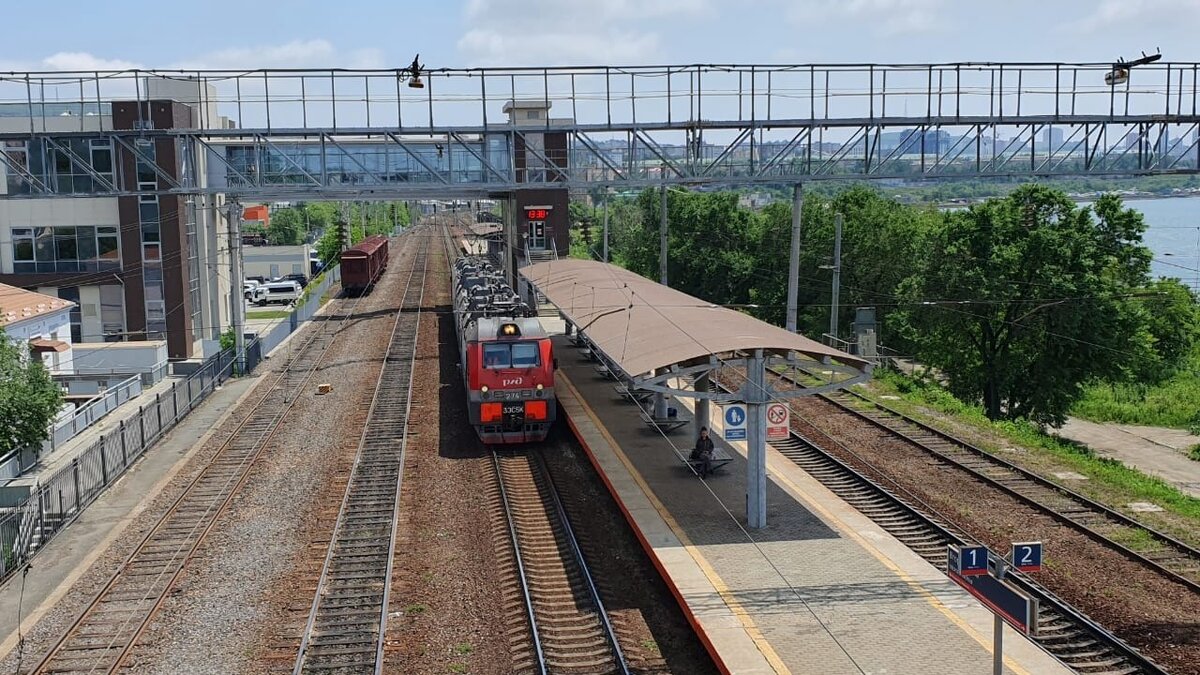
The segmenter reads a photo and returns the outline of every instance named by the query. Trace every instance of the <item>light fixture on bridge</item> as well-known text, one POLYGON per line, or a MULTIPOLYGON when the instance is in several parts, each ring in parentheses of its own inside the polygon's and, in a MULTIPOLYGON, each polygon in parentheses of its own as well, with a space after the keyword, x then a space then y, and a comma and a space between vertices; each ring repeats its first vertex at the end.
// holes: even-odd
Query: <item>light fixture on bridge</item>
POLYGON ((1142 51, 1142 57, 1126 63, 1123 58, 1119 58, 1117 63, 1113 64, 1112 68, 1109 72, 1105 74, 1105 84, 1109 86, 1113 86, 1126 83, 1129 79, 1131 69, 1136 66, 1148 64, 1160 60, 1162 57, 1160 50, 1154 54, 1148 55, 1142 51))
POLYGON ((408 87, 418 89, 424 88, 424 84, 419 76, 423 66, 419 62, 419 53, 414 58, 413 63, 405 70, 410 74, 410 78, 408 82, 408 87))

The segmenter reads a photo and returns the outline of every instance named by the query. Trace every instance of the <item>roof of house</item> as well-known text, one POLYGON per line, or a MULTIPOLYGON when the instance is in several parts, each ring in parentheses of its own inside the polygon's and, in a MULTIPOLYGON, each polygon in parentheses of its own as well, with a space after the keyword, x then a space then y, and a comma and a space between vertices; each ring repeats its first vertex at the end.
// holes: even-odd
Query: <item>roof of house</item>
POLYGON ((75 303, 52 296, 39 293, 0 283, 0 327, 21 321, 56 312, 73 306, 75 303))

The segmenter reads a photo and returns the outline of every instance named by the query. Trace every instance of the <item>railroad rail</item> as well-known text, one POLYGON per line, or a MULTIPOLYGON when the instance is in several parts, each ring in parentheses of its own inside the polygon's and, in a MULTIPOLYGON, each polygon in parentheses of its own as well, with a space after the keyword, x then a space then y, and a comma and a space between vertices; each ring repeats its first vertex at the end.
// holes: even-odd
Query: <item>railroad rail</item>
MULTIPOLYGON (((970 536, 934 515, 935 509, 897 485, 894 490, 884 487, 792 429, 788 439, 768 444, 939 570, 945 569, 948 545, 972 545, 976 543, 970 536)), ((1076 672, 1103 675, 1165 675, 1165 671, 1143 654, 1057 596, 1019 572, 1011 571, 1005 576, 1011 583, 1038 600, 1037 632, 1033 639, 1048 653, 1076 672)))
POLYGON ((521 600, 530 628, 533 663, 519 665, 543 675, 550 673, 629 673, 628 666, 548 470, 533 452, 514 454, 493 452, 493 460, 498 480, 500 496, 518 577, 521 600))
POLYGON ((383 653, 403 467, 407 440, 413 372, 429 258, 429 236, 420 236, 419 251, 412 262, 402 304, 397 316, 356 454, 293 669, 294 674, 331 671, 381 673, 383 665, 383 653))
MULTIPOLYGON (((843 411, 920 448, 937 458, 967 472, 978 479, 1078 530, 1093 539, 1200 593, 1200 550, 1087 497, 994 455, 976 446, 853 391, 840 391, 818 397, 843 411), (1134 550, 1119 540, 1152 542, 1154 548, 1147 550, 1134 550), (868 411, 855 407, 854 402, 869 405, 868 411)), ((801 387, 804 383, 784 374, 777 376, 801 387)))
POLYGON ((356 313, 361 299, 350 301, 347 311, 324 322, 322 328, 311 332, 276 379, 264 388, 264 394, 212 458, 208 465, 192 480, 34 669, 31 673, 112 673, 119 669, 208 533, 247 479, 249 472, 299 398, 299 394, 322 364, 335 337, 356 313))

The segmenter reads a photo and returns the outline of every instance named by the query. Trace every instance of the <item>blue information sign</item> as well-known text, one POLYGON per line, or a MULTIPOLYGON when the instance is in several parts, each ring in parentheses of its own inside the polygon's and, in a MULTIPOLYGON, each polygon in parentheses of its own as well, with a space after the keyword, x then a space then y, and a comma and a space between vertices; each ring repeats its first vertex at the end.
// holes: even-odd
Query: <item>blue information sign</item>
POLYGON ((1040 571, 1042 563, 1042 556, 1043 550, 1041 542, 1021 542, 1012 544, 1011 560, 1014 568, 1023 572, 1035 572, 1040 571))
POLYGON ((746 406, 743 404, 730 404, 725 407, 724 414, 724 439, 728 441, 737 440, 746 440, 747 436, 746 423, 747 417, 746 406))
POLYGON ((948 565, 950 571, 964 577, 988 575, 988 552, 985 546, 969 546, 961 547, 951 546, 948 555, 948 565))

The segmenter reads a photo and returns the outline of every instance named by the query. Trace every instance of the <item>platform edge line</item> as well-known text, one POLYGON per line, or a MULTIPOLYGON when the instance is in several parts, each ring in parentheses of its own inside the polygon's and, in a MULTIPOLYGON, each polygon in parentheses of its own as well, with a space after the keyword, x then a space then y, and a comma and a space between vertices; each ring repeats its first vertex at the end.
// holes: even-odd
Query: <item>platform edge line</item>
MULTIPOLYGON (((598 432, 609 444, 616 455, 652 505, 714 587, 728 608, 738 619, 747 634, 771 667, 780 675, 792 675, 790 671, 767 641, 749 614, 732 595, 720 577, 653 493, 640 474, 632 465, 618 444, 575 387, 568 376, 558 370, 558 375, 598 432)), ((566 414, 568 424, 644 549, 673 595, 722 673, 728 675, 732 673, 719 654, 651 546, 642 533, 615 488, 611 483, 571 417, 566 414)))

